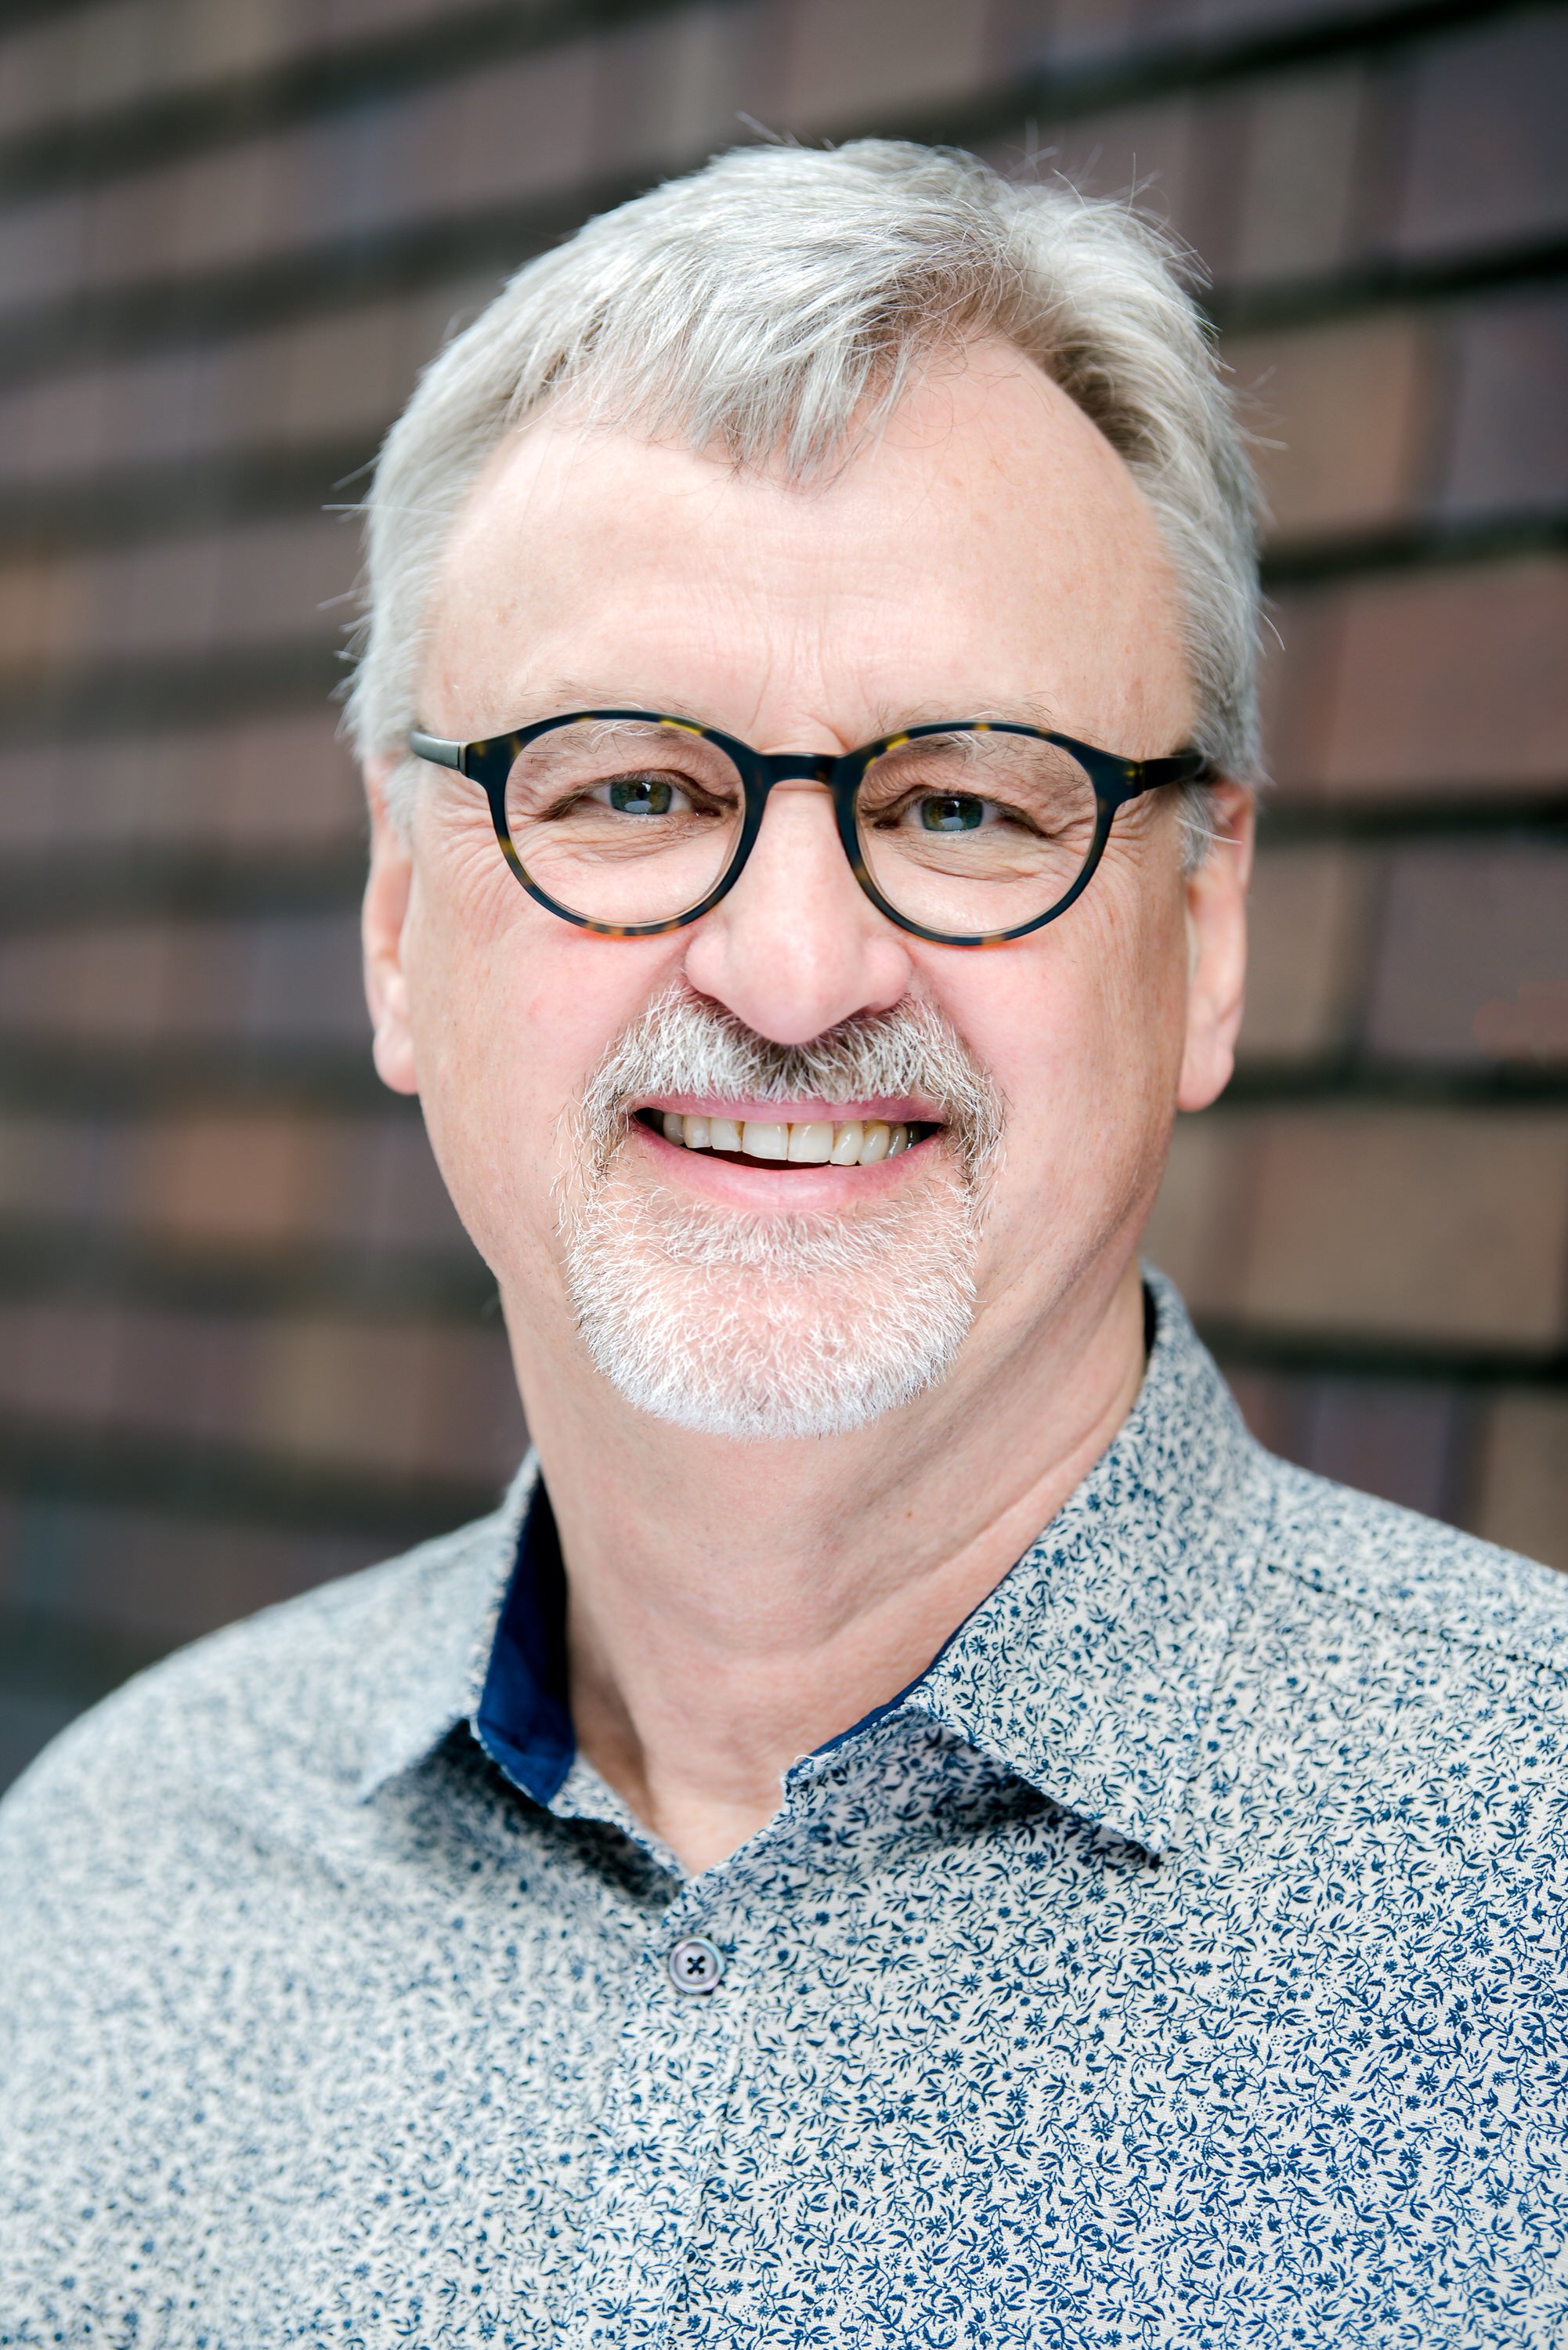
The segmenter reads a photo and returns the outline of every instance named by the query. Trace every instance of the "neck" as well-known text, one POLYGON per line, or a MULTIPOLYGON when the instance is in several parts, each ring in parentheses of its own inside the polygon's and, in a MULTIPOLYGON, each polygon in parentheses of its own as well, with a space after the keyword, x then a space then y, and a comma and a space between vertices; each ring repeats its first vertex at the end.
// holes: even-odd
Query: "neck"
POLYGON ((1137 1394, 1144 1366, 1142 1294, 1135 1261, 1079 1287, 1046 1325, 997 1346, 979 1320, 959 1367, 940 1389, 846 1438, 772 1443, 730 1441, 678 1430, 626 1407, 596 1374, 566 1375, 535 1351, 520 1315, 509 1315, 525 1408, 558 1525, 567 1577, 569 1698, 580 1752, 693 1873, 718 1863, 774 1815, 788 1765, 906 1688, 1044 1528, 1112 1439, 1137 1394))

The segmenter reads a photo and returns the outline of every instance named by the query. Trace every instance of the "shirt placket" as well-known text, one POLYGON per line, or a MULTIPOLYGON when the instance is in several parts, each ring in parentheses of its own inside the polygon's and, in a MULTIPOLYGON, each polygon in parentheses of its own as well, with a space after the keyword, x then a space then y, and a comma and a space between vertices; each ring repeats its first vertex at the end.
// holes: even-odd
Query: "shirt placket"
POLYGON ((665 2342, 733 2086, 747 1983, 753 1968, 742 1904, 722 1887, 722 1873, 684 1885, 665 1912, 643 1929, 632 1963, 622 2023, 600 2115, 598 2152, 591 2163, 575 2231, 583 2254, 570 2340, 584 2345, 641 2345, 665 2342))

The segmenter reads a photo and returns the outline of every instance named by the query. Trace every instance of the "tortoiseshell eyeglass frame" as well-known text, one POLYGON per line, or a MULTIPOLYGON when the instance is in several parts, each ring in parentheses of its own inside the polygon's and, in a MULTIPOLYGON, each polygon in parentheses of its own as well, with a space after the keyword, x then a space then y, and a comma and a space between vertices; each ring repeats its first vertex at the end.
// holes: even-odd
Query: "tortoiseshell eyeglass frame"
POLYGON ((1193 749, 1143 761, 1122 757, 1054 731, 1004 721, 950 721, 909 727, 840 756, 766 754, 714 727, 670 714, 619 707, 582 710, 556 715, 504 733, 464 743, 411 729, 407 746, 415 757, 453 771, 479 784, 486 795, 498 844, 516 879, 541 906, 580 929, 612 939, 662 935, 698 921, 722 899, 739 880, 760 829, 770 793, 777 784, 804 781, 825 785, 832 795, 839 839, 860 889, 884 916, 906 932, 936 944, 971 948, 998 947, 1037 931, 1064 914, 1085 891, 1098 867, 1118 809, 1151 790, 1213 779, 1214 772, 1203 753, 1193 749), (857 827, 857 797, 866 773, 876 759, 910 741, 955 732, 1010 734, 1043 741, 1064 750, 1085 769, 1096 795, 1097 822, 1085 862, 1071 889, 1038 916, 1003 931, 956 934, 933 929, 903 913, 883 895, 865 865, 857 827), (553 730, 578 723, 606 721, 649 723, 706 739, 725 753, 742 777, 745 808, 735 848, 722 876, 699 901, 678 914, 655 921, 622 924, 589 917, 562 904, 538 885, 524 868, 510 836, 504 798, 512 765, 529 744, 553 730))

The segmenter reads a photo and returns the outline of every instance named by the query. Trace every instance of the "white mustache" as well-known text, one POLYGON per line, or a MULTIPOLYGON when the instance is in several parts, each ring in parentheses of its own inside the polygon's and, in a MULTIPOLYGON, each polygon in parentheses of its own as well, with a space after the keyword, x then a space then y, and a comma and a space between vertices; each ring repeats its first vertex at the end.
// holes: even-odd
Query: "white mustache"
POLYGON ((628 1115, 654 1095, 684 1094, 715 1100, 843 1103, 915 1097, 937 1107, 952 1139, 961 1170, 972 1187, 988 1173, 1000 1150, 1004 1118, 1000 1092, 955 1030, 934 1006, 914 998, 884 1013, 857 1016, 805 1044, 781 1045, 753 1032, 733 1015, 678 981, 652 1001, 607 1051, 585 1088, 579 1116, 587 1159, 601 1175, 624 1138, 628 1115))

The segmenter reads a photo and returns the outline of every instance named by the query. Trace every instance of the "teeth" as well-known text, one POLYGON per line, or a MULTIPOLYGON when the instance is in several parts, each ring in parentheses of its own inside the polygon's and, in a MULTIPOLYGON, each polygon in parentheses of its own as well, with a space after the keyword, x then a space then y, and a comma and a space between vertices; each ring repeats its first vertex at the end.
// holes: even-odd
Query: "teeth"
POLYGON ((826 1163, 831 1158, 835 1141, 834 1126, 829 1122, 792 1123, 788 1130, 788 1160, 793 1163, 826 1163))
POLYGON ((769 1120, 742 1121, 669 1111, 660 1114, 661 1129, 669 1141, 688 1149, 718 1151, 799 1165, 868 1166, 898 1155, 913 1146, 909 1123, 854 1119, 836 1124, 826 1120, 805 1120, 794 1123, 769 1120))

